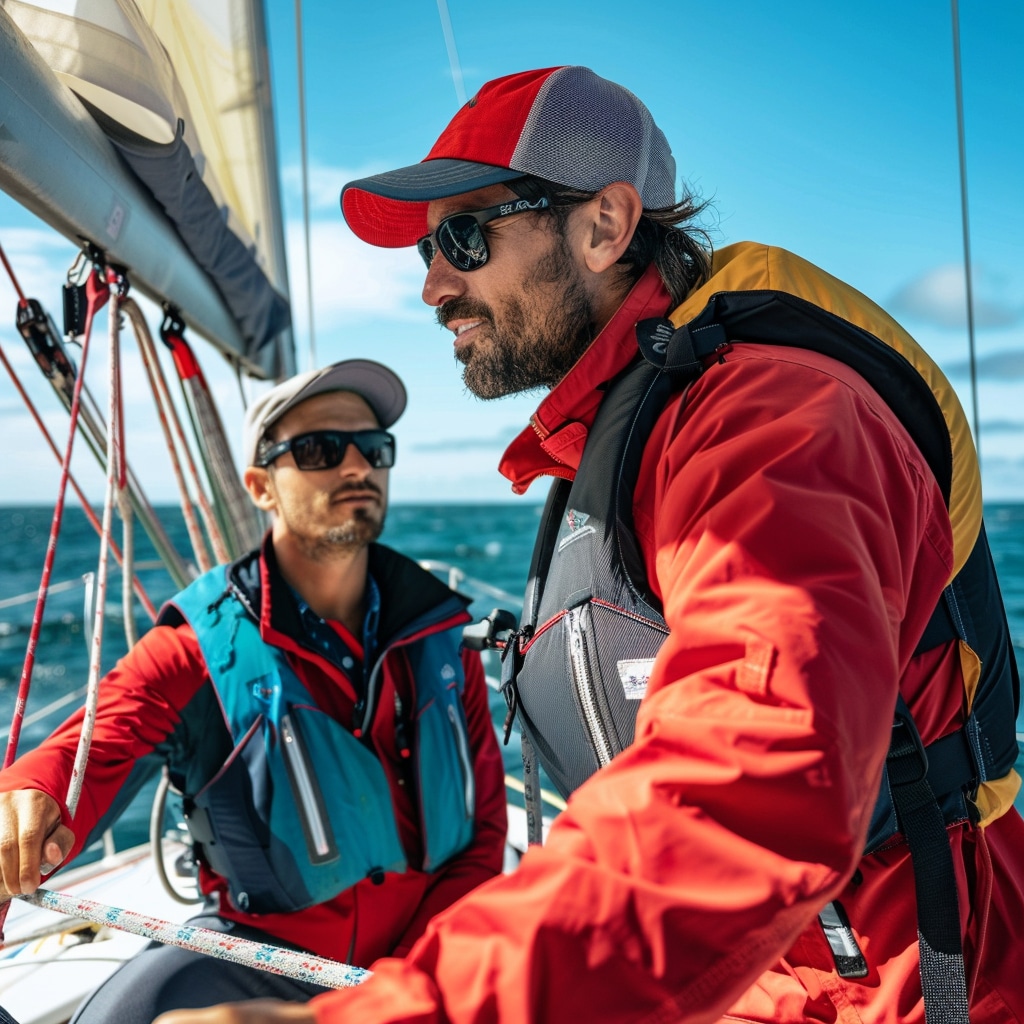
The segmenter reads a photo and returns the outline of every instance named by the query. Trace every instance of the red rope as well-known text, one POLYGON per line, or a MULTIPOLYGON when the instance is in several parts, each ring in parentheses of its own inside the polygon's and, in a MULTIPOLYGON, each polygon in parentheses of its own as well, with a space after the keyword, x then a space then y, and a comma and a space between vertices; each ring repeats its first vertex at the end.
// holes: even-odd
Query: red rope
MULTIPOLYGON (((80 407, 84 373, 94 315, 110 297, 105 283, 94 268, 87 282, 87 316, 83 337, 81 363, 74 387, 68 440, 62 461, 61 475, 40 585, 15 706, 3 767, 8 768, 15 760, 30 687, 36 652, 63 513, 65 496, 70 476, 70 464, 80 407)), ((10 905, 9 901, 0 908, 0 944, 3 940, 3 931, 10 905)), ((21 304, 28 304, 4 255, 3 261, 19 294, 21 304)))
POLYGON ((7 258, 2 246, 0 244, 0 258, 12 282, 14 288, 22 305, 25 305, 27 301, 12 267, 7 258))
POLYGON ((35 609, 8 742, 3 767, 8 768, 15 759, 30 686, 36 651, 64 508, 65 497, 70 475, 70 464, 80 408, 85 366, 94 316, 110 296, 106 284, 94 268, 87 281, 87 314, 82 346, 81 364, 75 383, 70 414, 70 429, 61 467, 61 474, 37 601, 35 609))
MULTIPOLYGON (((6 356, 5 352, 0 346, 0 360, 50 448, 58 460, 62 461, 62 456, 42 418, 6 356)), ((69 482, 80 502, 85 515, 98 534, 102 533, 102 526, 91 505, 73 475, 69 473, 69 482)), ((157 612, 155 607, 138 576, 133 576, 132 583, 135 592, 151 620, 155 621, 157 612)), ((124 564, 122 552, 112 538, 109 546, 119 566, 124 564)))

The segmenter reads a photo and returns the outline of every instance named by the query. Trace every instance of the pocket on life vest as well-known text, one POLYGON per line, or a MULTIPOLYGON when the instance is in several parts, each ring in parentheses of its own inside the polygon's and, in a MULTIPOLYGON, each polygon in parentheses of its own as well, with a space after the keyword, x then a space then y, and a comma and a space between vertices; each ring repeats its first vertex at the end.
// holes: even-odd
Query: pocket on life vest
POLYGON ((290 910, 303 900, 304 890, 295 891, 295 885, 302 877, 295 866, 288 870, 287 862, 295 860, 285 845, 271 834, 270 807, 273 788, 269 781, 263 737, 264 721, 261 715, 239 742, 214 778, 197 793, 186 816, 190 830, 201 848, 203 858, 211 870, 226 880, 231 900, 243 912, 264 913, 290 910))
POLYGON ((466 722, 461 704, 454 692, 439 694, 421 709, 418 716, 416 751, 420 780, 419 791, 421 819, 425 836, 424 870, 435 871, 450 858, 468 846, 474 836, 476 800, 475 778, 466 722))
POLYGON ((378 878, 385 872, 403 872, 407 866, 397 827, 389 783, 379 759, 351 733, 329 715, 310 705, 292 704, 281 718, 279 742, 270 763, 277 787, 292 796, 290 800, 275 800, 272 810, 273 833, 290 837, 294 848, 299 834, 305 840, 295 853, 306 887, 322 902, 366 877, 378 878))

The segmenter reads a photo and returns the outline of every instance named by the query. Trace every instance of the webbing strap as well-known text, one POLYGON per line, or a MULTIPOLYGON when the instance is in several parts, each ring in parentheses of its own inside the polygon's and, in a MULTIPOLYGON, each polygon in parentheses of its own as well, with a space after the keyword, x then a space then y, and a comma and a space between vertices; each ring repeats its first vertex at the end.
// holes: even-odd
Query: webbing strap
POLYGON ((543 825, 538 762, 531 741, 525 732, 521 732, 521 750, 524 772, 524 801, 527 818, 527 836, 529 845, 543 844, 543 825))
POLYGON ((942 814, 927 778, 927 757, 908 709, 901 697, 897 706, 887 764, 888 774, 899 826, 908 844, 914 873, 917 903, 920 969, 926 1024, 969 1024, 967 989, 961 938, 956 880, 951 849, 942 814))

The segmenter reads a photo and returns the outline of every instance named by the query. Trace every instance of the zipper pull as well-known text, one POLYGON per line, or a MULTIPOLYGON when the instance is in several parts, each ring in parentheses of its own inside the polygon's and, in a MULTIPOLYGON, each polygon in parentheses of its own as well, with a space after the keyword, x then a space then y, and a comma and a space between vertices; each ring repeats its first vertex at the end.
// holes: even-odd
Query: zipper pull
POLYGON ((411 758, 411 750, 407 735, 407 727, 402 713, 403 709, 401 700, 397 692, 394 694, 395 716, 395 733, 396 743, 401 758, 406 759, 411 758))

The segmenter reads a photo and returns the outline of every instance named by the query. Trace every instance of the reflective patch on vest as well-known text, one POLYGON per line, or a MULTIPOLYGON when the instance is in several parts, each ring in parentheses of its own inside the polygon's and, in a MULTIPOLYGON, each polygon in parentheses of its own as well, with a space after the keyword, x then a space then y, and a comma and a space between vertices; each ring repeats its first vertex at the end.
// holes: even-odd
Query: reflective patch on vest
POLYGON ((626 659, 617 661, 617 668, 626 699, 631 700, 641 700, 645 695, 649 679, 654 663, 655 658, 645 659, 626 659))
POLYGON ((449 683, 456 678, 456 674, 455 670, 451 664, 445 662, 440 671, 441 677, 445 682, 449 683))
POLYGON ((561 539, 558 544, 558 551, 560 552, 571 543, 596 532, 594 526, 586 524, 591 515, 570 508, 566 514, 566 521, 570 532, 561 539))

